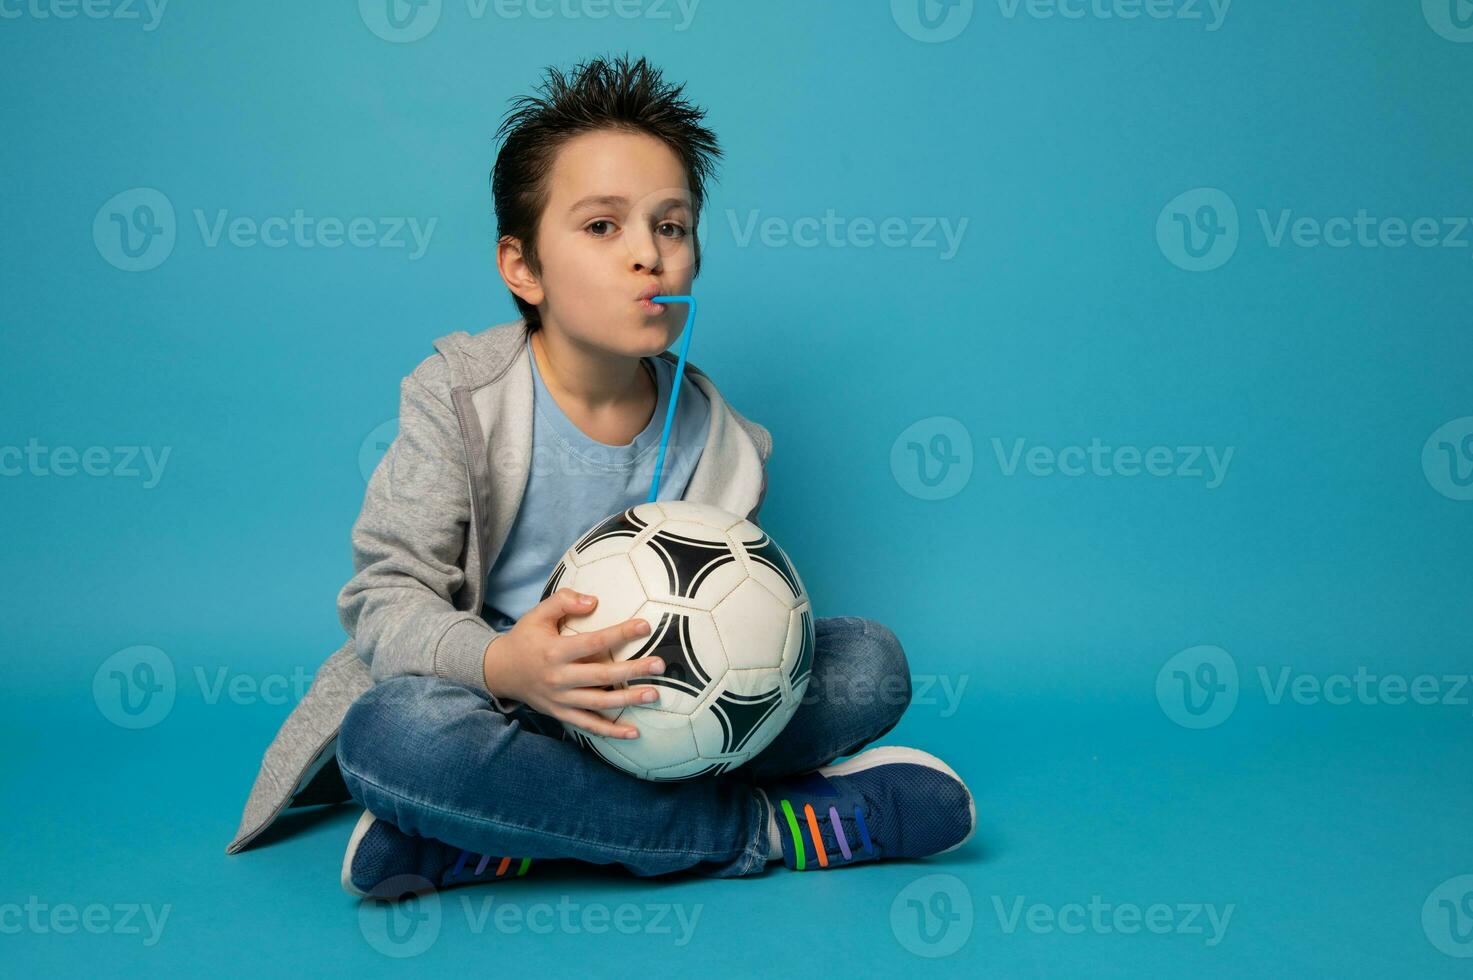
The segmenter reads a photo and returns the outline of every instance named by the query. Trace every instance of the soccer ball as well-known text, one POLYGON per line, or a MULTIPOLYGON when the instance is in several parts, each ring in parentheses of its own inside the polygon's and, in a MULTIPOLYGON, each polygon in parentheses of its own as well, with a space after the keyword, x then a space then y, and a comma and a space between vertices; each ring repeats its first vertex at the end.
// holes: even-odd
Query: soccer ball
POLYGON ((815 645, 814 619, 808 595, 795 568, 774 540, 753 523, 714 506, 686 501, 664 501, 637 505, 600 521, 563 554, 551 573, 542 594, 543 600, 564 586, 599 598, 593 613, 566 617, 560 632, 565 636, 592 632, 639 616, 650 623, 652 631, 598 656, 613 662, 658 655, 666 665, 664 673, 632 679, 627 686, 652 685, 659 693, 658 701, 599 710, 606 719, 632 723, 641 733, 634 739, 608 738, 563 724, 578 743, 619 769, 647 780, 679 780, 732 771, 766 747, 788 723, 807 689, 815 645))

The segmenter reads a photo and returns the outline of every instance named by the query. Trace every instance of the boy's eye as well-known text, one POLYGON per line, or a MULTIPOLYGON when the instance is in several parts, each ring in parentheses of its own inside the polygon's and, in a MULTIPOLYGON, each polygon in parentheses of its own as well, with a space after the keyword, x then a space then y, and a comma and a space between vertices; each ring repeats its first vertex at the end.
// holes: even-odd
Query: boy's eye
MULTIPOLYGON (((685 237, 687 232, 683 224, 673 222, 662 222, 658 227, 659 233, 666 237, 678 240, 685 237)), ((613 222, 607 219, 599 219, 589 223, 584 229, 597 237, 604 237, 612 230, 613 222)))

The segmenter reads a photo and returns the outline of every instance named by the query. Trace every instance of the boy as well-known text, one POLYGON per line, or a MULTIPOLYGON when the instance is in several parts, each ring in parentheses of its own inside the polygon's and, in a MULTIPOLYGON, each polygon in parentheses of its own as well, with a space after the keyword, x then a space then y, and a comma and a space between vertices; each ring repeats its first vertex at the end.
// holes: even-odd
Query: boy
MULTIPOLYGON (((334 761, 346 792, 365 809, 345 852, 341 883, 350 894, 384 897, 526 873, 535 857, 618 863, 640 877, 686 870, 713 877, 753 874, 775 859, 794 869, 828 868, 887 857, 919 857, 960 847, 975 831, 975 805, 960 778, 932 755, 900 747, 875 748, 832 766, 892 729, 909 700, 908 664, 892 631, 860 617, 819 617, 809 693, 779 736, 748 763, 727 774, 671 784, 634 779, 579 748, 559 723, 609 737, 638 737, 633 727, 597 713, 653 694, 649 685, 618 685, 663 667, 655 657, 610 664, 607 653, 650 630, 640 619, 602 623, 596 599, 565 588, 543 595, 543 583, 564 548, 597 520, 645 500, 673 382, 674 357, 665 352, 684 327, 685 306, 650 303, 653 295, 687 294, 701 261, 694 233, 718 146, 699 111, 643 60, 587 61, 565 76, 550 68, 541 98, 522 97, 503 123, 491 187, 499 226, 498 267, 522 318, 475 334, 453 333, 401 385, 400 433, 372 477, 352 536, 356 573, 339 594, 340 618, 372 680, 341 716, 331 754, 331 721, 317 725, 324 747, 297 785, 304 797, 334 761), (558 632, 569 615, 600 629, 573 637, 558 632)), ((725 402, 710 377, 688 362, 657 499, 700 500, 755 520, 765 491, 770 435, 725 402)))

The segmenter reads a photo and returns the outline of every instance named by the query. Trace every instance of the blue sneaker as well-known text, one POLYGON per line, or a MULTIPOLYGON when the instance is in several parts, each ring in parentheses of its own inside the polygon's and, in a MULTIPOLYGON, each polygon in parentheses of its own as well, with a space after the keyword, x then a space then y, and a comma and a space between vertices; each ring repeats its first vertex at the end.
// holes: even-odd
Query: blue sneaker
POLYGON ((976 815, 973 797, 958 775, 936 757, 916 749, 886 745, 866 750, 848 760, 760 786, 775 816, 785 866, 795 870, 825 869, 885 858, 918 858, 953 851, 968 842, 975 832, 976 815))
POLYGON ((476 856, 437 840, 406 834, 394 825, 365 810, 352 832, 344 857, 341 875, 342 886, 348 893, 361 897, 374 897, 396 900, 406 894, 418 894, 456 885, 525 875, 532 862, 531 858, 476 856))

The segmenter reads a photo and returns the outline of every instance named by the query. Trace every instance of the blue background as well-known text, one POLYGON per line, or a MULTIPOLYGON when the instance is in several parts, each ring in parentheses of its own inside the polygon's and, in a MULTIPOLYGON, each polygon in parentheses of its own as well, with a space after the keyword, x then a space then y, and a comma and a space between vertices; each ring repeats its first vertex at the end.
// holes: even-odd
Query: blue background
POLYGON ((905 3, 700 3, 687 26, 673 2, 636 17, 503 16, 446 0, 430 33, 408 44, 378 36, 372 4, 170 4, 152 31, 138 20, 38 17, 40 0, 5 0, 0 24, 2 225, 0 232, 0 445, 169 448, 163 478, 63 476, 40 465, 1 476, 5 631, 0 903, 170 905, 163 937, 6 928, 0 950, 17 971, 262 976, 341 967, 360 973, 589 969, 622 972, 913 970, 1005 976, 1466 976, 1472 944, 1473 917, 1422 919, 1433 890, 1472 871, 1469 694, 1441 678, 1472 671, 1473 503, 1442 492, 1423 445, 1446 422, 1473 432, 1473 231, 1456 247, 1274 247, 1262 220, 1473 216, 1472 46, 1435 31, 1438 1, 1234 2, 1223 19, 1066 17, 990 0, 952 10, 954 39, 929 41, 905 3), (443 334, 515 318, 493 263, 492 135, 510 97, 531 90, 543 66, 624 49, 649 56, 705 107, 726 154, 710 199, 694 361, 775 438, 763 521, 799 564, 820 615, 868 615, 896 630, 918 675, 940 678, 885 741, 935 751, 968 778, 982 818, 975 845, 945 858, 824 875, 769 874, 742 881, 641 881, 611 870, 549 867, 512 884, 446 892, 437 939, 402 962, 376 950, 336 875, 355 807, 292 814, 293 834, 230 859, 223 854, 264 749, 309 673, 342 641, 333 600, 352 571, 348 534, 363 495, 365 441, 397 412, 398 382, 443 334), (679 902, 703 907, 695 937, 475 930, 460 902, 679 902), (1227 478, 1005 474, 992 443, 1234 448, 1227 478), (194 214, 266 217, 435 219, 429 249, 207 246, 194 214), (1234 906, 1225 936, 1007 930, 996 905, 1089 903, 1234 906), (967 221, 959 248, 767 244, 735 234, 751 218, 824 218, 967 221), (140 644, 164 651, 179 678, 168 716, 138 731, 112 723, 92 681, 110 654, 140 644), (1434 675, 1453 704, 1274 703, 1257 675, 1287 667, 1322 684, 1337 674, 1434 675), (94 222, 114 196, 139 187, 164 195, 176 213, 174 249, 151 270, 127 272, 94 222), (1156 227, 1170 201, 1204 187, 1233 202, 1240 241, 1224 265, 1193 273, 1156 227), (1195 730, 1156 683, 1170 657, 1205 644, 1223 649, 1238 671, 1236 710, 1195 730), (930 873, 973 918, 943 924, 955 951, 937 959, 898 899, 930 873), (926 500, 903 432, 954 434, 951 495, 926 500), (212 699, 195 672, 270 688, 212 699))

